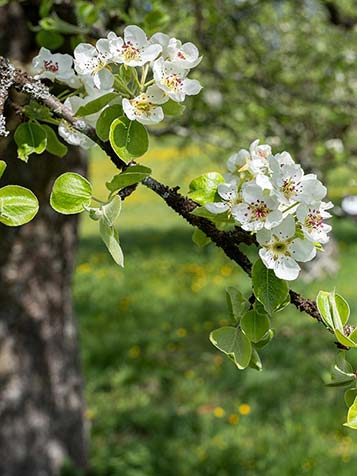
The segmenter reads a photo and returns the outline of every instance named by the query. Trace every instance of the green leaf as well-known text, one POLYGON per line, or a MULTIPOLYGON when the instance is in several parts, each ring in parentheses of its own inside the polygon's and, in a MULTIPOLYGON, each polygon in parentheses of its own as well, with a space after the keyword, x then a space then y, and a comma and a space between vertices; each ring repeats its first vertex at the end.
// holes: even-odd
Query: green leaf
POLYGON ((59 120, 53 118, 52 113, 49 108, 45 106, 38 103, 37 101, 31 100, 28 104, 24 106, 23 111, 26 116, 30 119, 36 120, 52 124, 57 125, 59 124, 59 120))
POLYGON ((2 177, 6 169, 7 165, 5 161, 1 160, 0 161, 0 178, 2 177))
POLYGON ((349 318, 350 312, 349 306, 346 300, 341 296, 335 293, 335 291, 329 292, 324 291, 320 291, 318 295, 316 300, 319 311, 324 322, 329 328, 334 329, 338 329, 342 335, 344 333, 343 326, 347 323, 349 318))
POLYGON ((116 98, 119 97, 118 93, 112 92, 105 94, 95 99, 80 107, 76 113, 76 116, 85 116, 93 114, 99 111, 109 103, 116 98))
POLYGON ((52 13, 51 16, 46 17, 41 19, 39 22, 40 27, 47 31, 53 31, 70 35, 75 34, 83 35, 87 30, 81 26, 77 26, 73 24, 67 22, 61 19, 56 13, 52 13))
POLYGON ((174 117, 182 115, 185 109, 185 106, 174 101, 170 99, 170 100, 163 104, 161 106, 165 115, 168 116, 172 116, 174 117))
POLYGON ((49 31, 41 30, 36 35, 36 42, 40 47, 44 47, 48 49, 53 50, 57 49, 64 43, 64 39, 63 36, 58 33, 53 31, 49 31))
POLYGON ((340 343, 346 347, 348 347, 352 348, 357 347, 357 344, 342 332, 338 329, 334 329, 335 335, 337 339, 340 343))
POLYGON ((344 394, 344 399, 347 407, 348 407, 352 406, 354 401, 357 396, 357 388, 353 388, 346 390, 344 394))
POLYGON ((224 182, 224 177, 220 174, 215 172, 211 172, 200 176, 191 181, 189 186, 189 190, 188 196, 193 200, 199 204, 203 205, 219 200, 219 196, 217 190, 219 183, 224 182))
POLYGON ((32 122, 27 122, 19 125, 16 130, 14 136, 15 142, 18 147, 18 155, 21 160, 27 162, 29 155, 33 153, 40 154, 46 149, 47 141, 47 136, 45 131, 42 126, 39 125, 32 122))
POLYGON ((203 247, 210 243, 211 240, 210 239, 203 231, 196 227, 195 227, 193 232, 192 239, 192 240, 197 246, 202 248, 203 247))
POLYGON ((243 369, 247 367, 251 359, 252 347, 249 340, 240 329, 231 326, 227 326, 215 330, 210 333, 210 340, 212 344, 228 356, 235 364, 239 369, 243 369))
POLYGON ((119 195, 115 195, 113 199, 108 203, 107 204, 102 206, 102 212, 103 220, 104 218, 109 226, 110 226, 114 225, 116 221, 120 214, 121 210, 122 203, 121 199, 119 195))
POLYGON ((151 174, 151 169, 147 167, 140 165, 134 165, 130 166, 123 172, 114 176, 110 182, 106 182, 106 186, 109 191, 113 193, 117 191, 122 190, 121 189, 139 182, 143 180, 143 179, 151 174))
POLYGON ((238 323, 240 319, 249 309, 251 307, 249 302, 237 288, 233 287, 226 287, 226 293, 227 303, 230 314, 230 316, 234 318, 238 323))
POLYGON ((234 223, 233 219, 229 217, 228 216, 227 212, 220 214, 213 214, 206 209, 206 208, 202 206, 194 209, 191 213, 193 215, 208 219, 213 222, 217 224, 218 223, 225 223, 229 222, 234 223))
POLYGON ((105 141, 109 140, 110 127, 113 121, 123 115, 123 110, 121 105, 115 104, 104 109, 100 115, 97 121, 96 126, 96 132, 98 136, 101 140, 105 141))
POLYGON ((271 329, 269 329, 269 330, 263 338, 258 342, 254 344, 255 348, 260 349, 261 349, 264 347, 273 339, 274 335, 274 331, 271 329))
POLYGON ((95 5, 92 3, 86 1, 82 1, 78 3, 77 8, 77 13, 79 18, 81 22, 87 25, 91 25, 95 23, 97 21, 98 17, 98 13, 95 5))
POLYGON ((136 121, 131 121, 123 116, 114 121, 111 126, 110 129, 109 139, 112 147, 119 157, 125 160, 130 160, 133 158, 141 156, 148 150, 149 141, 147 132, 144 126, 136 121))
POLYGON ((251 359, 249 363, 249 367, 259 371, 262 371, 262 363, 259 355, 257 351, 253 346, 252 348, 252 352, 251 359))
POLYGON ((331 369, 331 381, 325 384, 330 387, 336 387, 349 385, 355 380, 355 376, 353 372, 353 369, 351 365, 345 358, 345 351, 339 351, 336 357, 336 360, 334 364, 331 369))
POLYGON ((87 179, 76 173, 64 173, 56 179, 55 183, 54 183, 50 199, 51 206, 58 212, 64 214, 74 214, 82 212, 90 205, 92 196, 92 187, 90 183, 87 179))
POLYGON ((100 235, 108 250, 115 262, 120 266, 124 267, 124 259, 122 250, 119 243, 119 239, 117 230, 112 226, 108 224, 107 220, 102 218, 99 222, 100 235))
POLYGON ((268 317, 266 313, 261 314, 254 309, 247 312, 242 318, 240 322, 240 325, 243 331, 252 343, 256 343, 260 341, 266 334, 270 328, 270 322, 268 317))
POLYGON ((347 420, 347 422, 343 425, 353 429, 357 429, 357 398, 356 396, 353 403, 350 407, 348 411, 347 420))
POLYGON ((259 258, 255 263, 252 270, 252 278, 254 293, 256 297, 264 306, 265 310, 271 315, 275 311, 279 310, 284 303, 289 299, 289 291, 288 284, 275 276, 274 271, 267 268, 259 258))
POLYGON ((42 125, 42 127, 45 131, 47 138, 47 142, 46 149, 49 153, 59 157, 63 157, 67 154, 68 150, 67 146, 62 143, 58 138, 57 134, 56 133, 50 126, 46 125, 42 125))
POLYGON ((39 204, 37 199, 33 192, 24 187, 12 185, 8 185, 0 189, 0 222, 8 226, 20 226, 32 220, 37 213, 39 208, 39 204))

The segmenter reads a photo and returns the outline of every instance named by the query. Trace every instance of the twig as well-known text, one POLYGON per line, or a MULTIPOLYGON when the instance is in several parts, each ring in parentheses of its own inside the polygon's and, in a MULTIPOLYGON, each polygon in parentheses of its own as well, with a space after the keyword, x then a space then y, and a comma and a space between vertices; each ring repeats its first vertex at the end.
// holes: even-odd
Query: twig
MULTIPOLYGON (((142 182, 144 186, 150 189, 164 200, 166 204, 192 225, 200 229, 220 248, 250 276, 252 265, 248 257, 240 250, 239 246, 242 242, 249 245, 256 243, 254 236, 238 227, 234 231, 228 232, 218 230, 210 220, 193 215, 192 211, 198 206, 196 202, 180 194, 177 187, 171 188, 150 177, 146 177, 142 182)), ((55 97, 51 95, 47 87, 41 81, 36 80, 26 73, 16 69, 6 60, 0 56, 0 70, 9 68, 14 72, 12 85, 18 90, 32 97, 52 110, 55 115, 71 124, 73 128, 89 137, 101 147, 118 169, 125 170, 129 165, 117 156, 108 142, 104 142, 99 139, 94 128, 89 125, 83 120, 76 117, 55 97)), ((315 301, 305 298, 291 289, 290 294, 291 303, 302 312, 306 313, 318 321, 323 322, 315 301)), ((136 185, 120 190, 120 196, 124 199, 136 189, 136 185)))

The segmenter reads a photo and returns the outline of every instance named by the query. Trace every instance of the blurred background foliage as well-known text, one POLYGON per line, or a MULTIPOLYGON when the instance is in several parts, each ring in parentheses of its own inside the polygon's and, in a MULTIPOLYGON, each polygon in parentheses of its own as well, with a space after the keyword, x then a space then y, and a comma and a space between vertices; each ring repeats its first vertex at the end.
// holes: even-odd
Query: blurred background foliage
MULTIPOLYGON (((228 322, 223 289, 232 284, 248 290, 249 280, 213 246, 200 250, 192 245, 190 228, 147 190, 141 188, 126 201, 120 226, 120 235, 126 258, 126 269, 120 272, 108 257, 89 221, 82 222, 80 251, 74 285, 76 308, 80 321, 83 358, 87 384, 88 418, 92 433, 91 472, 93 476, 153 476, 324 475, 332 474, 349 475, 357 461, 356 434, 341 426, 346 411, 340 391, 323 387, 322 379, 334 356, 333 338, 308 317, 290 307, 273 319, 277 337, 263 353, 264 372, 239 372, 208 343, 208 332, 228 322)), ((42 1, 42 16, 37 34, 38 44, 60 52, 77 43, 103 36, 108 29, 121 33, 125 24, 139 24, 150 34, 160 30, 198 45, 204 58, 194 74, 205 87, 200 95, 190 99, 183 116, 152 130, 157 137, 142 162, 153 168, 154 176, 185 191, 191 178, 210 170, 222 170, 227 156, 256 138, 269 141, 276 151, 287 149, 308 169, 316 171, 329 185, 330 197, 337 205, 343 196, 357 193, 356 171, 357 163, 356 107, 357 5, 354 0, 190 0, 120 1, 113 0, 56 2, 42 1), (60 7, 69 4, 73 7, 73 21, 62 22, 60 7)), ((357 300, 353 276, 357 253, 357 231, 352 218, 334 219, 335 258, 339 264, 338 275, 323 273, 311 281, 302 281, 293 286, 313 298, 319 289, 336 289, 350 301, 353 313, 357 313, 357 300)), ((114 169, 97 150, 91 156, 91 174, 99 197, 114 169)))

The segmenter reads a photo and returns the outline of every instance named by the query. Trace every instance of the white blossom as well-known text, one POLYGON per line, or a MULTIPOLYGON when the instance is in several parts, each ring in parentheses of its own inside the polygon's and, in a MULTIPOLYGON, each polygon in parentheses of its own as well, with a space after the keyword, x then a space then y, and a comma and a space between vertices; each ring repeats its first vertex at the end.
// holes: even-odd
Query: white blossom
POLYGON ((156 59, 162 50, 162 46, 159 44, 153 44, 149 42, 145 33, 142 29, 134 25, 125 27, 124 32, 124 39, 111 32, 108 34, 108 38, 110 45, 110 49, 113 61, 116 63, 123 63, 129 66, 141 66, 156 59))
POLYGON ((280 223, 283 218, 283 214, 278 210, 279 202, 274 196, 264 193, 260 186, 254 181, 243 184, 242 191, 243 203, 239 204, 232 213, 235 220, 241 225, 244 230, 251 231, 258 231, 264 227, 270 229, 280 223))
POLYGON ((160 58, 154 62, 153 67, 154 78, 157 85, 162 90, 173 100, 179 102, 184 101, 186 95, 196 95, 201 91, 202 87, 198 80, 192 80, 187 78, 188 71, 175 65, 168 61, 166 61, 162 58, 160 58))
POLYGON ((156 33, 151 37, 150 42, 153 44, 157 44, 161 45, 162 49, 162 57, 170 61, 179 67, 186 69, 192 69, 200 63, 202 59, 199 55, 199 51, 195 45, 190 42, 182 44, 182 42, 175 38, 171 38, 167 35, 162 33, 156 33))
POLYGON ((308 205, 304 204, 299 205, 296 211, 296 215, 306 238, 314 242, 324 244, 328 242, 329 238, 327 234, 331 231, 332 227, 322 221, 331 217, 331 214, 325 211, 333 207, 332 203, 319 202, 308 205))
POLYGON ((35 74, 35 79, 46 78, 53 81, 56 80, 63 82, 76 89, 80 87, 81 83, 80 79, 76 75, 73 69, 73 58, 68 54, 61 54, 59 53, 53 54, 46 48, 42 47, 37 56, 32 59, 32 67, 35 74))
POLYGON ((94 85, 99 89, 108 89, 113 85, 114 77, 110 70, 106 67, 112 60, 110 49, 110 43, 108 39, 99 39, 97 42, 95 48, 93 45, 86 43, 81 43, 75 48, 74 53, 75 60, 74 61, 76 70, 79 75, 83 75, 85 77, 89 75, 93 78, 94 85))
POLYGON ((297 278, 301 269, 297 262, 306 262, 312 260, 316 255, 316 249, 311 241, 294 237, 296 229, 294 218, 289 214, 279 226, 272 228, 271 230, 263 229, 257 232, 257 241, 262 247, 259 251, 259 255, 266 267, 274 270, 275 275, 280 279, 293 280, 297 278))
POLYGON ((141 94, 133 99, 130 100, 126 98, 123 99, 122 104, 124 112, 130 120, 136 120, 144 125, 155 124, 163 120, 164 114, 162 108, 158 105, 165 103, 168 99, 164 92, 155 85, 148 87, 146 92, 141 94))
POLYGON ((237 205, 241 201, 240 195, 238 192, 239 178, 230 182, 226 182, 218 184, 217 190, 218 194, 223 200, 223 201, 208 203, 204 206, 207 210, 214 214, 218 214, 223 213, 228 211, 232 215, 237 205))

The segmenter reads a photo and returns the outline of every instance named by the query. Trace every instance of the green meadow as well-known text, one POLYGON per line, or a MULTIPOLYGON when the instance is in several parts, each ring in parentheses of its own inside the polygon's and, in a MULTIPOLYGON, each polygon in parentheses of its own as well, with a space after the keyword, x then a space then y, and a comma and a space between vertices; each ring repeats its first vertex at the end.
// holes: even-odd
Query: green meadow
MULTIPOLYGON (((81 237, 74 284, 74 299, 80 326, 82 357, 86 381, 87 418, 92 434, 91 463, 93 476, 269 476, 292 475, 325 476, 329 475, 350 476, 357 461, 357 434, 343 426, 347 409, 343 400, 343 390, 325 387, 323 381, 336 352, 332 336, 310 317, 290 306, 273 317, 275 339, 262 351, 263 373, 252 370, 241 372, 209 343, 209 331, 229 323, 224 289, 234 284, 247 291, 250 282, 243 272, 212 244, 201 250, 191 242, 192 229, 149 190, 140 185, 137 191, 125 201, 119 225, 119 233, 125 256, 125 268, 121 269, 113 263, 96 231, 97 224, 83 218, 81 225, 81 237)), ((227 155, 219 150, 188 144, 181 147, 167 141, 164 148, 153 145, 141 162, 153 168, 153 175, 171 185, 180 185, 185 193, 191 179, 204 172, 223 169, 227 155)), ((334 236, 337 241, 340 268, 337 275, 310 282, 301 280, 291 287, 314 299, 319 289, 329 290, 335 287, 350 303, 352 312, 357 313, 356 283, 354 277, 357 265, 357 229, 352 220, 335 219, 334 236)), ((95 183, 95 196, 105 197, 104 183, 116 171, 106 158, 94 151, 90 167, 95 183)), ((338 198, 343 186, 343 171, 334 175, 334 199, 338 198)))

